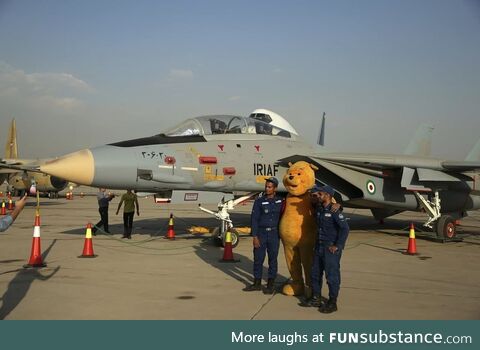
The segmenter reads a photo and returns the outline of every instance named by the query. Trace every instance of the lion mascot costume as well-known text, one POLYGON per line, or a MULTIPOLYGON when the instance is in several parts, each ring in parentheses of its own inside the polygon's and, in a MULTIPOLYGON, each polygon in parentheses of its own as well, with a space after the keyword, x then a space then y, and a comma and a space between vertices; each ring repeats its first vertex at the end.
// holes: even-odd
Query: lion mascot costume
POLYGON ((300 161, 293 164, 289 163, 290 167, 283 178, 283 183, 288 192, 285 205, 285 209, 280 222, 280 237, 283 243, 286 261, 291 277, 291 282, 287 284, 282 288, 285 295, 302 295, 309 292, 310 288, 310 280, 316 234, 316 225, 314 213, 314 208, 312 207, 309 190, 315 185, 315 171, 319 169, 313 165, 303 161, 300 161), (304 272, 305 280, 302 277, 304 272))

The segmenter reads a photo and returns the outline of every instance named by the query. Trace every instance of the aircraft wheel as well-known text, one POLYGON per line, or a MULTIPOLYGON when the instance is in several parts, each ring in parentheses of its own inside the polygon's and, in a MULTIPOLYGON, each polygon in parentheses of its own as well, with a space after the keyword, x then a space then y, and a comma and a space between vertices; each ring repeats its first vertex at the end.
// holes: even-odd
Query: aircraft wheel
POLYGON ((217 246, 221 247, 223 246, 223 242, 222 238, 219 234, 220 229, 217 227, 213 229, 212 236, 213 241, 214 239, 214 244, 217 246))
MULTIPOLYGON (((234 248, 238 245, 239 241, 239 237, 237 231, 234 229, 232 229, 230 230, 232 243, 232 248, 234 248)), ((225 246, 225 234, 222 238, 222 246, 225 246)))
POLYGON ((443 239, 453 239, 456 235, 456 227, 454 219, 450 216, 446 215, 440 217, 436 224, 436 229, 437 237, 443 239))
MULTIPOLYGON (((224 247, 225 243, 225 235, 220 235, 219 232, 219 228, 217 227, 213 230, 212 235, 213 240, 214 238, 214 243, 220 247, 224 247)), ((232 247, 234 248, 238 245, 239 241, 239 237, 237 231, 234 229, 230 231, 231 235, 232 243, 232 247)))

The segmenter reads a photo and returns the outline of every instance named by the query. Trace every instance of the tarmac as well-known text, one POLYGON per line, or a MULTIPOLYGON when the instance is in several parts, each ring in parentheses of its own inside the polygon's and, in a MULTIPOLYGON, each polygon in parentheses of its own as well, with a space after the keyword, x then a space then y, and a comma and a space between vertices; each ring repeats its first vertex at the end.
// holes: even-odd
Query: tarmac
MULTIPOLYGON (((178 204, 155 204, 152 198, 140 198, 140 216, 134 218, 134 233, 131 240, 121 239, 123 231, 122 215, 114 215, 120 198, 115 198, 110 205, 110 235, 100 233, 92 239, 96 258, 81 260, 87 222, 96 223, 99 219, 96 198, 92 195, 81 198, 75 189, 74 199, 40 199, 42 253, 48 267, 36 269, 23 269, 30 255, 36 200, 32 198, 13 226, 7 231, 0 234, 0 319, 25 320, 122 320, 126 319, 195 320, 337 320, 472 319, 480 319, 480 211, 471 212, 458 228, 460 242, 440 243, 417 231, 417 256, 403 255, 408 245, 408 227, 411 220, 420 228, 425 214, 406 212, 385 220, 385 224, 379 225, 366 210, 345 209, 345 215, 349 220, 351 231, 342 259, 342 282, 337 312, 327 315, 319 313, 317 309, 299 307, 300 298, 284 296, 279 292, 268 296, 260 292, 242 292, 243 288, 252 281, 252 238, 244 234, 233 252, 237 263, 222 263, 223 249, 215 245, 209 235, 193 235, 188 232, 190 226, 215 227, 219 222, 192 205, 178 204), (164 240, 170 212, 174 214, 176 240, 164 240)), ((232 211, 233 221, 239 226, 249 226, 251 207, 250 203, 232 211)), ((282 248, 280 249, 277 291, 288 278, 288 274, 282 248)), ((325 298, 328 294, 325 283, 322 293, 325 298)))

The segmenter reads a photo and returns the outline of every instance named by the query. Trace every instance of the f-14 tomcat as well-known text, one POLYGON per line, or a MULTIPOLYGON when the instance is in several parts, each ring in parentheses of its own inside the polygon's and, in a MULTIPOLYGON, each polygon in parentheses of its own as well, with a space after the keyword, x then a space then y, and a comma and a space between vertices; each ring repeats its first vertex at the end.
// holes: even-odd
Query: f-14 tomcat
MULTIPOLYGON (((472 150, 466 161, 452 161, 424 156, 422 152, 413 151, 402 155, 345 153, 331 153, 324 147, 306 143, 287 121, 273 112, 263 110, 247 117, 228 115, 211 115, 189 119, 170 129, 153 136, 114 143, 78 151, 49 162, 37 168, 42 172, 84 185, 122 189, 129 188, 144 192, 154 192, 168 190, 195 190, 227 192, 259 192, 263 190, 266 177, 275 176, 281 179, 285 173, 289 163, 303 160, 316 165, 316 181, 321 184, 328 184, 336 190, 336 200, 346 207, 369 208, 377 220, 404 211, 425 211, 429 216, 424 225, 433 229, 441 239, 451 239, 456 235, 455 221, 467 215, 467 211, 480 208, 480 192, 476 186, 477 172, 480 168, 480 141, 472 150)), ((220 207, 216 215, 229 224, 228 211, 238 202, 230 201, 220 207)), ((281 183, 278 191, 287 191, 281 183)))

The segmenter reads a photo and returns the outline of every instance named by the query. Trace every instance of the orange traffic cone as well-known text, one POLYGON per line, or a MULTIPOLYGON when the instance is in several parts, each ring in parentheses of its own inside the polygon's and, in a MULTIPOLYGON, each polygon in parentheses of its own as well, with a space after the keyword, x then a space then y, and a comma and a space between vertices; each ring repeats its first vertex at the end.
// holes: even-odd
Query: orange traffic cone
POLYGON ((84 247, 82 255, 78 257, 81 258, 94 258, 98 256, 94 254, 93 248, 92 231, 92 227, 91 223, 88 223, 86 229, 86 234, 84 243, 84 247))
POLYGON ((415 231, 414 224, 412 223, 410 224, 409 237, 408 247, 406 253, 406 254, 411 255, 415 255, 417 254, 416 245, 415 231))
POLYGON ((11 198, 9 198, 8 206, 8 210, 10 210, 10 211, 14 209, 14 206, 11 198))
POLYGON ((233 257, 233 251, 231 233, 230 231, 227 231, 225 235, 225 241, 223 258, 218 261, 223 262, 239 262, 239 260, 235 260, 233 257))
POLYGON ((36 267, 44 267, 47 265, 43 262, 41 252, 40 226, 40 215, 37 209, 35 218, 33 236, 31 252, 30 258, 28 264, 24 265, 23 268, 36 267))
POLYGON ((174 223, 173 219, 173 215, 171 212, 170 217, 167 232, 164 238, 174 240, 175 238, 174 223))
POLYGON ((6 211, 5 202, 3 199, 1 207, 0 215, 6 215, 6 211))

